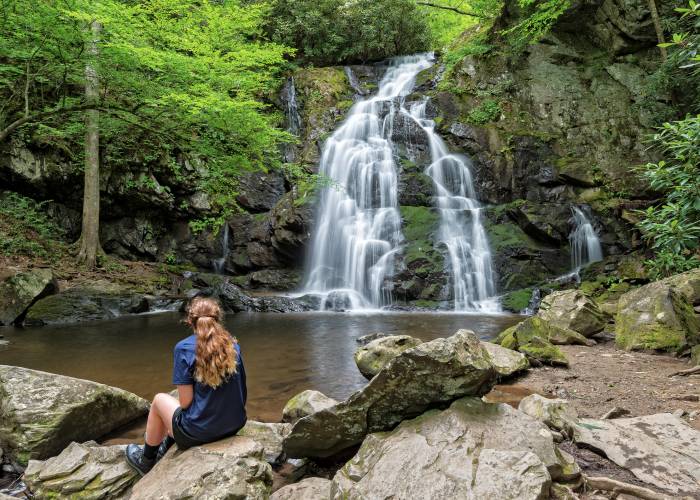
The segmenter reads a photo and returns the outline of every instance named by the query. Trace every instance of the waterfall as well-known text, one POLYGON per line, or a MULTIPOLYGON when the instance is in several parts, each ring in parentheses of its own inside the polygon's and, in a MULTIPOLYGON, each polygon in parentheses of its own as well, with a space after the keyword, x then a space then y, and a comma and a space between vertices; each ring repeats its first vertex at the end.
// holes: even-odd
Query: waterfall
POLYGON ((229 227, 228 223, 225 223, 223 228, 222 237, 222 255, 220 258, 212 260, 212 266, 216 274, 223 274, 224 272, 226 260, 229 254, 229 227))
POLYGON ((481 221, 482 209, 476 198, 470 170, 471 162, 467 157, 450 153, 445 144, 435 131, 435 122, 426 118, 426 107, 428 102, 427 98, 412 105, 409 114, 423 128, 429 140, 432 162, 425 172, 434 182, 436 204, 440 214, 440 225, 436 242, 443 244, 447 251, 450 278, 453 286, 454 306, 455 311, 471 311, 478 310, 496 313, 500 308, 497 300, 493 298, 496 292, 496 288, 490 249, 485 230, 481 221))
MULTIPOLYGON (((294 135, 298 135, 301 129, 302 123, 301 117, 298 111, 294 78, 290 77, 286 82, 281 93, 281 99, 285 105, 285 117, 287 126, 286 130, 294 135)), ((286 144, 284 150, 284 161, 287 163, 293 163, 296 159, 296 148, 294 144, 286 144)))
POLYGON ((305 291, 323 295, 322 307, 339 307, 353 309, 376 309, 391 303, 391 292, 384 282, 394 273, 394 261, 403 239, 398 201, 398 177, 393 155, 391 136, 394 118, 403 106, 403 98, 413 89, 416 74, 432 65, 431 57, 424 55, 395 58, 381 81, 376 95, 357 102, 351 109, 346 120, 324 144, 319 171, 321 175, 329 179, 332 185, 321 191, 314 234, 311 245, 305 291))
POLYGON ((598 237, 589 219, 581 209, 575 206, 571 206, 572 214, 573 229, 569 236, 571 251, 573 272, 576 273, 584 266, 590 263, 602 260, 603 256, 601 245, 598 237))

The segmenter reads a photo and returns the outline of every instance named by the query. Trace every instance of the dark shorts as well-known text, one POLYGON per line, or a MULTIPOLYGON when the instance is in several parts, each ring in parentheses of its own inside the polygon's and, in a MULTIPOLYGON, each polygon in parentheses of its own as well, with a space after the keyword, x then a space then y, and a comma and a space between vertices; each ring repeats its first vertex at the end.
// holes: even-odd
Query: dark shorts
POLYGON ((234 431, 221 436, 219 438, 207 441, 203 441, 190 436, 182 427, 181 422, 183 409, 179 406, 175 411, 172 418, 173 437, 180 450, 182 450, 207 443, 213 441, 235 435, 240 429, 240 428, 234 431))
POLYGON ((183 450, 197 445, 205 444, 205 441, 198 440, 192 437, 183 429, 181 424, 182 416, 182 408, 178 407, 175 411, 172 418, 173 437, 179 449, 183 450))

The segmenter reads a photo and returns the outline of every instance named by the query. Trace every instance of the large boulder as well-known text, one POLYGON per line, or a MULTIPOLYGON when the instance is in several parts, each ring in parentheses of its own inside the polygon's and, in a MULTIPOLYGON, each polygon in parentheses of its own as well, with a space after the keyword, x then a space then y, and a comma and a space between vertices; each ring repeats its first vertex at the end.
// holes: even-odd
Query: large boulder
POLYGON ((129 500, 173 500, 199 498, 205 498, 209 500, 230 499, 264 500, 268 498, 272 482, 272 468, 263 458, 264 451, 262 445, 247 437, 235 436, 230 438, 181 451, 175 446, 156 464, 154 468, 135 485, 129 500))
POLYGON ((63 292, 40 299, 30 307, 23 321, 23 325, 32 326, 74 324, 83 322, 115 318, 121 315, 141 313, 148 311, 149 307, 148 299, 142 294, 132 292, 116 284, 103 281, 96 281, 89 284, 75 286, 63 292))
POLYGON ((431 406, 448 402, 467 395, 481 396, 490 391, 497 379, 497 373, 491 361, 491 357, 473 332, 461 330, 451 337, 436 339, 403 352, 392 360, 361 390, 356 392, 345 401, 334 406, 303 418, 295 423, 289 436, 285 439, 284 446, 287 455, 294 458, 307 457, 327 457, 361 442, 368 433, 390 429, 403 420, 417 416, 431 406))
POLYGON ((57 456, 44 461, 30 460, 23 478, 31 491, 37 498, 76 498, 87 499, 118 498, 125 494, 138 477, 136 471, 128 465, 125 459, 125 445, 101 446, 92 441, 81 444, 73 442, 57 456))
POLYGON ((579 290, 565 290, 553 292, 542 299, 537 316, 560 328, 576 331, 584 336, 589 337, 603 330, 608 319, 595 302, 579 290))
POLYGON ((412 420, 405 421, 392 431, 371 434, 366 438, 357 454, 334 476, 332 487, 332 498, 476 498, 525 499, 539 500, 547 498, 552 480, 570 480, 579 476, 580 472, 572 459, 558 450, 548 429, 541 423, 507 405, 486 403, 479 398, 467 397, 456 401, 445 411, 431 410, 412 420))
POLYGON ((664 279, 663 282, 671 286, 684 296, 692 305, 700 305, 700 268, 696 268, 696 269, 675 275, 664 279))
POLYGON ((35 269, 29 271, 18 273, 0 282, 0 326, 9 325, 22 317, 25 312, 33 303, 57 290, 57 284, 50 269, 35 269))
POLYGON ((287 423, 266 423, 250 420, 248 420, 243 428, 236 435, 249 437, 263 446, 265 460, 272 464, 277 463, 281 460, 283 451, 282 441, 289 433, 291 429, 291 424, 287 423))
POLYGON ((639 480, 654 486, 677 497, 686 495, 696 499, 700 488, 700 431, 694 429, 681 419, 669 413, 664 413, 638 417, 607 420, 581 419, 580 424, 576 426, 574 438, 577 444, 599 451, 616 464, 629 470, 639 480))
POLYGON ((421 340, 407 335, 391 335, 374 340, 365 345, 358 348, 354 355, 354 359, 357 366, 362 375, 369 379, 373 377, 390 361, 402 352, 417 346, 423 342, 421 340))
POLYGON ((671 282, 662 280, 635 289, 622 295, 618 302, 615 324, 616 341, 619 346, 627 350, 644 349, 675 351, 700 343, 700 324, 694 312, 692 304, 687 295, 671 282))
POLYGON ((305 390, 290 399, 283 408, 282 417, 283 422, 295 423, 298 420, 309 415, 331 407, 339 403, 335 399, 331 398, 316 390, 305 390))
POLYGON ((526 356, 518 352, 490 342, 482 342, 482 346, 488 351, 495 369, 501 377, 508 377, 520 372, 529 368, 529 362, 526 356))
POLYGON ((98 438, 115 429, 146 414, 150 405, 147 401, 127 391, 90 381, 13 366, 0 365, 0 447, 15 457, 20 463, 26 464, 29 458, 43 459, 57 454, 72 441, 84 441, 98 438))
POLYGON ((275 492, 270 496, 270 500, 330 500, 331 481, 327 479, 318 477, 309 477, 297 483, 288 485, 281 488, 275 492))

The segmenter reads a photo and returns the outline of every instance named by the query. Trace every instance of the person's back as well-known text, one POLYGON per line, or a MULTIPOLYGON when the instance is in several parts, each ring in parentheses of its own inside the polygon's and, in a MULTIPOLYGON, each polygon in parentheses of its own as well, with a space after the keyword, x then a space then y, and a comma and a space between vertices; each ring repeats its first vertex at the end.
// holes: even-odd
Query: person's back
POLYGON ((213 441, 234 434, 246 424, 246 377, 239 345, 222 324, 223 313, 218 302, 214 299, 197 297, 190 303, 186 322, 195 333, 177 343, 174 350, 173 384, 177 385, 179 400, 162 393, 155 396, 148 418, 144 446, 129 445, 126 450, 127 462, 142 475, 147 473, 173 442, 183 449, 213 441))
POLYGON ((217 439, 224 436, 233 434, 246 424, 246 413, 245 406, 247 395, 245 372, 238 342, 234 344, 236 355, 237 372, 229 375, 219 386, 215 387, 199 382, 194 378, 196 354, 196 335, 192 335, 177 343, 174 352, 174 361, 173 384, 178 385, 186 385, 193 384, 194 388, 193 400, 191 405, 183 410, 179 422, 183 431, 197 440, 207 441, 217 439))

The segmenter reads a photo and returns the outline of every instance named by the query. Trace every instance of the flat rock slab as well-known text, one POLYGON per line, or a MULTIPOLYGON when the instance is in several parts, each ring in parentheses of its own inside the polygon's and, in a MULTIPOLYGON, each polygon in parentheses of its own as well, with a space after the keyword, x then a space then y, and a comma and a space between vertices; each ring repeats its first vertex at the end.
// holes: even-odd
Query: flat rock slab
POLYGON ((492 363, 490 355, 473 332, 461 330, 452 336, 424 343, 403 352, 393 359, 361 390, 356 392, 346 401, 298 420, 283 445, 287 456, 294 458, 331 456, 349 447, 360 443, 368 433, 390 429, 403 420, 417 416, 434 404, 446 403, 467 395, 481 396, 490 391, 497 379, 497 373, 492 363))
POLYGON ((115 429, 148 413, 149 402, 124 390, 86 380, 13 366, 0 365, 0 446, 21 463, 26 464, 29 458, 42 459, 58 454, 72 441, 82 442, 98 438, 115 429))
POLYGON ((269 496, 272 479, 272 470, 270 465, 264 461, 264 448, 249 437, 235 436, 230 438, 181 451, 174 445, 157 465, 133 487, 130 500, 172 500, 197 499, 218 500, 229 499, 266 500, 269 496))
POLYGON ((640 480, 675 495, 689 495, 695 499, 700 492, 700 432, 692 428, 681 419, 669 413, 662 413, 638 417, 607 420, 581 419, 575 430, 574 438, 577 444, 584 445, 602 453, 618 465, 629 470, 640 480))
POLYGON ((556 448, 549 430, 540 422, 504 404, 485 403, 479 398, 468 397, 455 401, 446 411, 432 410, 412 420, 404 421, 393 431, 370 434, 366 439, 357 454, 334 476, 332 487, 332 498, 396 498, 525 499, 537 500, 547 498, 552 480, 576 478, 581 473, 571 459, 556 448))
POLYGON ((25 472, 24 480, 37 498, 61 498, 74 497, 87 499, 112 498, 122 498, 139 475, 125 462, 125 445, 101 446, 94 442, 80 443, 73 442, 57 456, 44 461, 31 460, 25 472))

